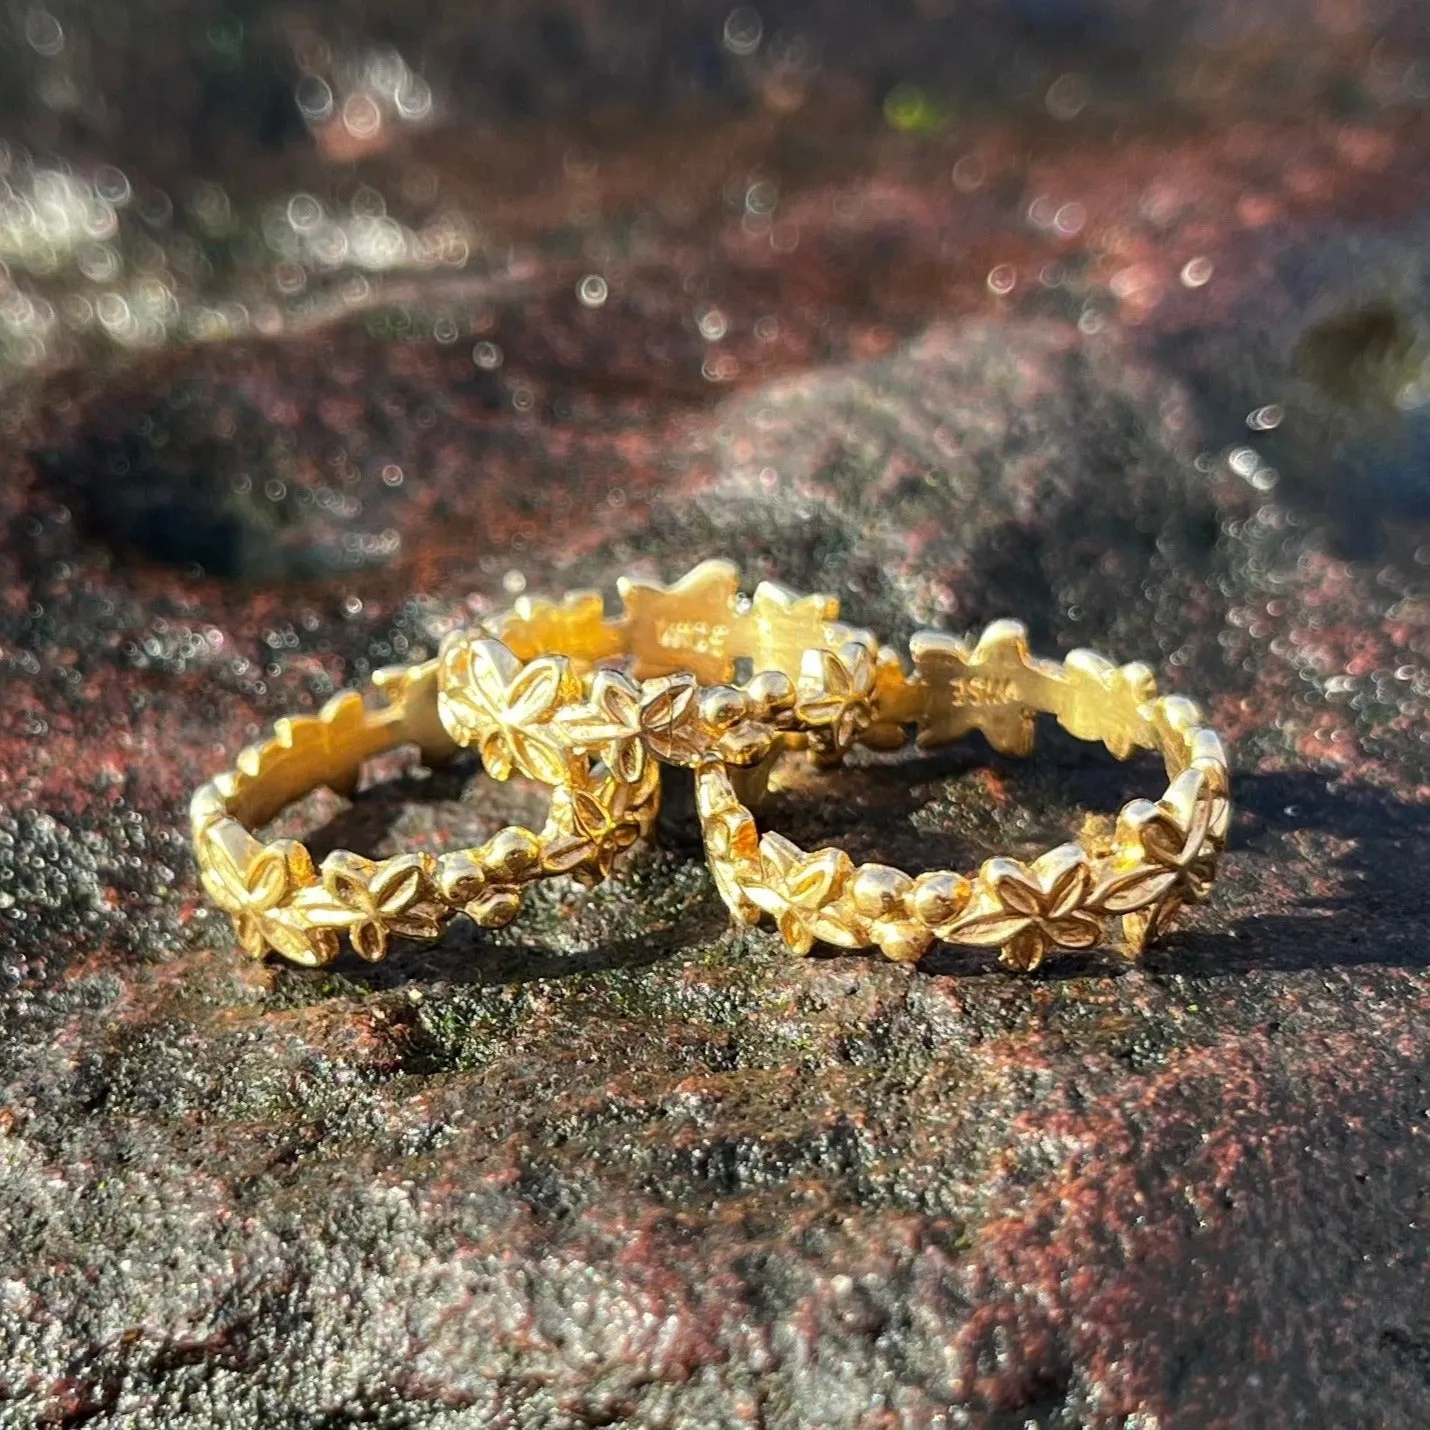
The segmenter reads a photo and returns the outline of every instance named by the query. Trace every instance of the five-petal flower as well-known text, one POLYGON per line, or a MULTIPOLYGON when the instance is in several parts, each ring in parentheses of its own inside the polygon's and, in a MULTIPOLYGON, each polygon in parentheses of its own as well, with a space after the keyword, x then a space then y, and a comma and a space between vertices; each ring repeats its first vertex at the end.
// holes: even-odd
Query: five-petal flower
POLYGON ((798 954, 806 954, 817 939, 851 948, 859 946, 859 932, 853 916, 837 906, 853 873, 852 861, 842 849, 826 848, 807 854, 778 833, 766 833, 759 842, 760 868, 758 879, 745 892, 761 910, 773 916, 787 945, 798 954))
POLYGON ((1052 948, 1089 949, 1097 944, 1101 936, 1100 922, 1087 908, 1092 871, 1085 851, 1078 844, 1063 844, 1028 865, 1012 858, 996 857, 985 862, 980 872, 978 893, 968 912, 939 934, 950 942, 999 947, 1001 963, 1024 972, 1036 969, 1052 948))
POLYGON ((214 903, 230 913, 239 943, 251 957, 261 958, 270 946, 290 959, 308 965, 330 962, 337 954, 337 937, 320 930, 309 931, 290 915, 289 906, 296 893, 317 880, 309 852, 297 841, 279 840, 265 846, 259 844, 233 820, 220 820, 207 827, 198 849, 202 884, 214 903))
POLYGON ((317 930, 346 931, 357 954, 373 963, 385 957, 390 936, 424 940, 437 939, 449 910, 432 887, 432 856, 420 854, 403 855, 380 863, 340 849, 323 861, 320 886, 305 891, 301 897, 302 910, 317 930))
POLYGON ((1162 801, 1134 800, 1119 817, 1112 870, 1091 897, 1095 906, 1123 917, 1123 931, 1130 947, 1137 953, 1165 931, 1183 904, 1199 902, 1210 892, 1216 871, 1217 853, 1211 830, 1218 811, 1218 795, 1206 773, 1193 767, 1176 776, 1162 801))
POLYGON ((808 650, 803 657, 795 715, 800 724, 809 729, 811 749, 821 763, 835 763, 872 722, 876 667, 874 653, 863 641, 849 641, 837 652, 828 649, 808 650))
POLYGON ((463 635, 447 644, 441 654, 443 677, 439 705, 443 723, 458 742, 475 746, 489 775, 504 780, 517 770, 551 786, 561 783, 567 776, 570 758, 562 726, 552 721, 559 708, 580 698, 580 681, 564 656, 547 656, 523 664, 501 641, 463 635))
POLYGON ((607 878, 617 858, 641 836, 643 811, 638 801, 639 789, 610 776, 588 789, 575 785, 562 786, 554 792, 551 814, 546 834, 542 862, 547 873, 567 873, 583 884, 591 885, 607 878))
POLYGON ((616 777, 627 784, 638 785, 647 770, 649 753, 674 764, 693 765, 710 743, 701 715, 699 683, 688 673, 657 677, 638 683, 620 671, 600 670, 593 679, 589 703, 566 710, 559 720, 574 749, 596 753, 616 777))

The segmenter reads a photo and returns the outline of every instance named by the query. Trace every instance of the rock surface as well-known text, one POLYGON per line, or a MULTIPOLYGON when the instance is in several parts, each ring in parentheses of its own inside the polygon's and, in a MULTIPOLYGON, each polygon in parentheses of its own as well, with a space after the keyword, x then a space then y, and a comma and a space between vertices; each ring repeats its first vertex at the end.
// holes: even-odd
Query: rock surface
MULTIPOLYGON (((982 4, 966 43, 934 6, 896 6, 875 36, 860 6, 670 7, 659 23, 551 4, 506 27, 426 10, 385 35, 335 5, 318 55, 303 24, 154 4, 132 16, 29 10, 0 70, 11 189, 30 194, 52 148, 84 176, 98 153, 124 168, 113 256, 172 296, 106 325, 107 258, 77 248, 49 269, 9 230, 0 338, 0 1425, 520 1427, 990 1427, 1421 1426, 1430 1385, 1430 952, 1424 895, 1430 836, 1430 488, 1426 488, 1425 59, 1414 7, 982 4), (1215 899, 1137 967, 1103 951, 1020 978, 947 948, 912 970, 858 955, 788 957, 771 931, 732 932, 703 866, 686 787, 670 779, 660 839, 597 891, 544 884, 513 927, 317 971, 248 962, 200 894, 184 832, 187 794, 248 738, 526 590, 605 584, 631 565, 668 576, 707 554, 842 596, 847 614, 892 635, 1019 614, 1049 653, 1084 645, 1157 663, 1167 687, 1197 695, 1236 742, 1236 824, 1215 899), (363 140, 290 108, 304 70, 352 88, 379 39, 433 89, 434 128, 363 140), (455 261, 330 262, 263 224, 305 194, 373 237, 374 197, 413 235, 441 212, 464 215, 455 261)), ((766 826, 915 869, 1035 851, 1160 780, 1050 731, 1027 763, 967 750, 864 758, 837 774, 790 769, 760 815, 766 826)), ((468 760, 428 772, 388 760, 351 803, 321 792, 279 819, 316 848, 439 849, 540 811, 537 791, 488 782, 468 760)))

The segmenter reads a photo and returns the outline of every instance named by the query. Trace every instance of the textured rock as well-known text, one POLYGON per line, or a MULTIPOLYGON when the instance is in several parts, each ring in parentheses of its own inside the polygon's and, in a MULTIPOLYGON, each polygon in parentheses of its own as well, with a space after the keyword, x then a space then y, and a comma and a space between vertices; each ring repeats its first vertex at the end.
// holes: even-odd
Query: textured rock
MULTIPOLYGON (((163 268, 179 314, 221 313, 202 344, 179 321, 154 351, 79 328, 40 352, 23 324, 0 330, 0 1217, 0 1425, 566 1427, 1420 1426, 1430 1382, 1426 868, 1430 853, 1430 518, 1424 482, 1424 139, 1417 11, 987 4, 963 31, 898 6, 873 35, 864 9, 768 6, 754 62, 721 41, 728 7, 692 5, 660 23, 554 6, 470 20, 417 12, 391 40, 448 107, 437 133, 366 154, 361 177, 413 231, 444 206, 475 216, 466 265, 312 268, 302 299, 275 288, 284 256, 243 241, 298 190, 371 207, 326 138, 285 109, 302 43, 243 14, 148 48, 144 24, 59 15, 88 105, 51 105, 43 55, 0 84, 7 121, 31 148, 123 164, 136 189, 114 241, 129 264, 199 243, 209 263, 163 268), (939 950, 915 970, 853 955, 791 959, 770 931, 732 932, 702 864, 686 785, 672 777, 659 840, 598 891, 544 884, 513 927, 317 971, 248 963, 200 895, 184 834, 187 793, 260 729, 527 589, 608 582, 631 563, 667 575, 718 552, 760 575, 839 590, 848 613, 893 634, 1020 614, 1049 652, 1084 644, 1152 661, 1236 738, 1236 820, 1216 898, 1138 967, 1104 951, 1014 978, 972 951, 939 950), (671 118, 663 133, 570 119, 623 98, 671 118), (144 87, 195 68, 208 78, 153 98, 188 124, 140 132, 144 87), (193 177, 223 180, 233 228, 209 221, 182 197, 193 177), (160 184, 181 198, 164 224, 144 217, 160 184), (456 85, 474 51, 502 83, 456 85), (1297 109, 1276 113, 1274 75, 1294 77, 1297 109), (815 70, 786 33, 823 35, 815 70), (402 184, 416 149, 437 189, 402 184), (577 296, 592 272, 609 285, 598 306, 577 296)), ((838 774, 788 769, 760 815, 766 826, 914 868, 1034 851, 1159 780, 1049 730, 1028 763, 969 749, 865 758, 838 774)), ((540 811, 540 792, 487 782, 468 760, 427 772, 389 759, 351 803, 320 792, 277 821, 317 848, 438 849, 540 811)), ((28 301, 99 297, 76 261, 9 278, 28 301)), ((335 7, 343 54, 375 38, 335 7)))

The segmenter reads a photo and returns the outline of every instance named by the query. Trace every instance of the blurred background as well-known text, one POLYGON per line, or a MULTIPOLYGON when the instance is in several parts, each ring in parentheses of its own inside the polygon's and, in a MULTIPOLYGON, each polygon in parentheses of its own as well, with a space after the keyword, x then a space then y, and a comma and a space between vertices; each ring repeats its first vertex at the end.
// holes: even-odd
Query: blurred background
MULTIPOLYGON (((1430 674, 1430 8, 1416 0, 334 0, 5 0, 0 15, 0 1207, 0 1423, 153 1425, 292 1425, 1021 1427, 1423 1424, 1426 1391, 1424 1109, 1430 674), (716 554, 803 589, 827 589, 883 637, 1019 616, 1045 654, 1090 644, 1200 698, 1235 745, 1237 818, 1215 899, 1137 970, 1105 950, 1020 982, 946 949, 913 972, 859 956, 792 961, 769 932, 732 933, 677 795, 662 840, 588 898, 548 881, 510 929, 323 971, 245 963, 199 891, 188 846, 187 797, 259 732, 526 593, 678 572, 716 554)), ((789 836, 912 867, 1036 851, 1161 780, 1153 760, 1125 768, 1053 732, 1044 761, 1003 762, 979 747, 790 776, 767 817, 789 836)), ((473 843, 545 804, 462 763, 429 775, 395 760, 351 803, 318 793, 281 830, 376 855, 473 843)))
MULTIPOLYGON (((1424 8, 1395 0, 910 0, 871 7, 801 0, 731 8, 717 3, 247 6, 17 4, 0 31, 0 381, 8 502, 29 524, 11 559, 44 588, 62 568, 60 614, 119 567, 169 577, 213 615, 250 610, 235 583, 320 583, 328 601, 359 603, 376 647, 397 651, 593 553, 672 564, 738 543, 758 572, 835 584, 893 623, 1024 611, 1039 639, 1129 639, 1146 655, 1193 661, 1199 636, 1231 674, 1279 639, 1300 701, 1330 695, 1320 677, 1358 677, 1339 648, 1305 659, 1278 580, 1321 588, 1338 559, 1374 561, 1387 592, 1418 600, 1427 563, 1425 153, 1430 57, 1424 8)), ((104 596, 87 616, 168 666, 232 668, 199 621, 156 634, 107 615, 104 596)), ((1371 736, 1424 691, 1418 677, 1374 684, 1371 736)), ((369 651, 327 662, 317 684, 366 673, 369 651)))
MULTIPOLYGON (((948 506, 984 527, 1052 467, 1075 489, 1086 466, 1163 463, 1137 500, 1179 503, 1218 481, 1330 525, 1344 553, 1385 548, 1410 570, 1416 549, 1399 521, 1426 517, 1424 143, 1430 69, 1424 9, 1394 0, 900 0, 875 7, 793 0, 730 8, 717 3, 404 5, 25 4, 15 0, 0 43, 0 374, 13 488, 27 474, 119 560, 248 581, 330 579, 361 569, 403 573, 365 592, 525 574, 532 544, 556 558, 636 528, 635 507, 719 479, 752 501, 864 479, 855 541, 873 545, 887 526, 901 549, 948 506), (828 451, 831 407, 858 429, 851 441, 899 444, 897 460, 838 462, 828 451), (951 352, 901 369, 898 353, 932 329, 951 352), (889 399, 877 417, 846 386, 875 370, 889 399), (763 422, 739 396, 770 393, 763 422)), ((1189 510, 1171 540, 1209 546, 1222 505, 1189 510)), ((925 603, 965 600, 931 569, 925 603)))

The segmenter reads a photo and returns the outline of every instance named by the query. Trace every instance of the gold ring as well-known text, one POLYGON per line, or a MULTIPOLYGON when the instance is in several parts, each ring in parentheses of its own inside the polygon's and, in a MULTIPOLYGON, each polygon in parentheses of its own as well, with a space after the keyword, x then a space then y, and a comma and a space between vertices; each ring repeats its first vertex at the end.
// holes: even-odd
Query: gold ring
POLYGON ((280 718, 271 738, 243 749, 233 768, 200 787, 190 803, 192 835, 203 887, 216 905, 231 915, 240 944, 256 959, 271 949, 296 963, 315 967, 333 961, 345 934, 358 954, 371 962, 385 958, 391 937, 436 940, 451 917, 463 911, 484 927, 502 926, 516 915, 526 885, 548 875, 568 874, 590 884, 606 876, 616 857, 650 827, 658 807, 659 779, 625 782, 573 759, 553 789, 551 811, 541 832, 510 825, 480 846, 436 856, 419 852, 376 861, 345 850, 332 851, 317 867, 305 845, 289 838, 263 843, 251 834, 292 801, 320 786, 351 794, 364 760, 401 745, 416 745, 429 765, 450 757, 457 748, 438 715, 438 661, 376 672, 376 700, 369 704, 358 691, 344 692, 330 699, 316 715, 280 718))
MULTIPOLYGON (((620 579, 621 613, 608 620, 600 593, 576 591, 558 603, 527 597, 477 630, 452 632, 439 651, 439 711, 452 739, 479 748, 489 772, 501 777, 515 769, 555 785, 571 760, 594 759, 620 781, 638 783, 658 762, 693 767, 712 754, 733 765, 755 765, 778 742, 808 744, 818 759, 837 760, 855 735, 858 698, 841 706, 840 693, 860 698, 871 691, 879 675, 865 655, 874 637, 838 621, 838 600, 828 595, 800 596, 773 582, 762 582, 748 600, 739 595, 739 570, 728 561, 705 561, 670 587, 630 576, 620 579), (827 687, 810 694, 803 674, 811 658, 819 658, 827 687), (582 692, 579 674, 590 677, 582 692)), ((871 744, 890 732, 860 724, 856 733, 871 744)))
POLYGON ((205 889, 234 919, 241 943, 257 957, 270 948, 306 965, 330 962, 344 932, 364 958, 383 958, 391 937, 433 938, 459 909, 489 927, 511 919, 527 882, 555 873, 594 884, 655 820, 661 762, 695 767, 698 807, 710 866, 723 900, 742 923, 773 914, 788 945, 803 953, 818 939, 846 947, 879 946, 891 959, 917 960, 935 940, 999 948, 1003 963, 1035 969, 1052 949, 1093 947, 1115 915, 1133 952, 1164 931, 1180 907, 1208 895, 1229 819, 1227 755, 1190 700, 1158 696, 1151 669, 1076 650, 1060 663, 1031 657, 1021 625, 997 621, 972 648, 939 632, 919 632, 910 643, 911 670, 868 632, 840 623, 834 596, 803 596, 768 581, 744 599, 733 563, 710 560, 669 587, 628 576, 620 582, 621 612, 609 619, 599 593, 576 592, 558 603, 527 599, 480 629, 449 634, 434 661, 377 673, 372 705, 353 691, 335 697, 316 715, 279 720, 272 738, 241 752, 236 768, 199 789, 191 805, 195 844, 205 889), (950 871, 911 876, 879 863, 858 866, 834 847, 807 853, 779 834, 759 835, 745 800, 758 791, 778 753, 803 746, 819 764, 837 764, 854 744, 897 749, 915 729, 921 748, 948 743, 977 728, 1002 753, 1028 754, 1038 713, 1052 714, 1074 737, 1101 741, 1120 759, 1140 748, 1162 752, 1171 782, 1159 803, 1140 800, 1030 863, 993 857, 970 878, 950 871), (250 831, 317 784, 350 791, 364 759, 402 743, 416 744, 430 763, 471 744, 495 778, 523 772, 553 789, 551 815, 540 834, 513 826, 476 849, 375 861, 337 850, 317 868, 300 842, 260 843, 250 831))
POLYGON ((891 960, 914 961, 936 940, 998 949, 1003 964, 1024 971, 1038 967, 1053 949, 1089 949, 1103 940, 1106 918, 1119 916, 1126 945, 1135 954, 1165 931, 1182 905, 1202 901, 1210 892, 1229 819, 1229 771, 1224 745, 1190 700, 1158 695, 1151 669, 1140 663, 1119 666, 1088 650, 1072 651, 1062 663, 1032 657, 1021 624, 1002 620, 988 627, 973 648, 938 632, 920 632, 910 642, 913 672, 861 636, 840 650, 809 651, 802 660, 801 705, 825 736, 821 753, 835 758, 857 739, 889 748, 915 726, 920 747, 940 746, 978 728, 1001 753, 1030 753, 1037 713, 1051 714, 1076 738, 1102 741, 1118 759, 1144 748, 1162 753, 1170 782, 1160 801, 1133 800, 1110 820, 1028 862, 992 857, 972 876, 940 871, 913 876, 881 863, 856 866, 844 851, 826 847, 808 853, 778 833, 760 834, 722 759, 712 756, 697 768, 697 802, 709 864, 722 897, 738 921, 749 924, 772 915, 788 947, 805 954, 817 940, 848 948, 878 946, 891 960))

